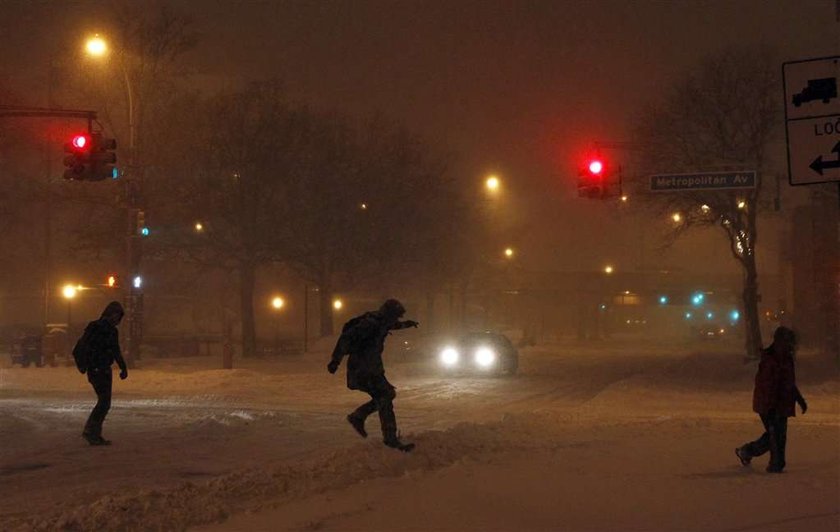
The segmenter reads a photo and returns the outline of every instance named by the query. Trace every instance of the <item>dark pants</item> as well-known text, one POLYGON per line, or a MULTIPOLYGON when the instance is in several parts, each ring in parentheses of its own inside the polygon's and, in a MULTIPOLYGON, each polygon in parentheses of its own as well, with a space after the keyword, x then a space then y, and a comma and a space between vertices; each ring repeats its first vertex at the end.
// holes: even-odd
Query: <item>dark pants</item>
POLYGON ((392 440, 397 438, 397 427, 393 404, 393 400, 396 396, 395 388, 388 382, 384 375, 377 375, 362 379, 354 388, 369 394, 372 400, 358 407, 350 416, 363 420, 373 413, 378 411, 380 420, 382 433, 385 440, 392 440))
POLYGON ((760 438, 754 441, 743 445, 741 449, 745 451, 751 457, 761 456, 769 451, 770 455, 769 467, 779 469, 785 468, 785 454, 787 423, 787 417, 775 415, 774 413, 760 415, 765 431, 760 438))
POLYGON ((112 373, 109 367, 108 369, 90 369, 87 374, 88 380, 91 384, 97 396, 97 402, 90 415, 85 425, 84 434, 101 437, 102 431, 102 425, 109 410, 111 405, 112 385, 112 373))

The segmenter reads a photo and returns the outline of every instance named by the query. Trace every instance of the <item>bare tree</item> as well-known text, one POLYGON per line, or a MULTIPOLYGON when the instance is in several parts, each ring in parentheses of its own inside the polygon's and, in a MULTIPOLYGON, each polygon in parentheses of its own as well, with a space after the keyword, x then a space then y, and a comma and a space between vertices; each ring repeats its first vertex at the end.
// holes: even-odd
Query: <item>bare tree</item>
POLYGON ((763 194, 765 177, 770 171, 770 149, 780 130, 779 63, 769 50, 762 48, 730 48, 707 57, 682 80, 669 89, 661 102, 650 107, 640 121, 637 140, 645 147, 643 165, 649 174, 735 170, 753 170, 757 172, 756 188, 727 192, 700 191, 649 195, 650 204, 660 216, 680 215, 669 238, 673 241, 694 228, 717 227, 726 238, 729 253, 740 266, 743 274, 742 302, 744 307, 745 345, 747 357, 755 357, 762 344, 758 311, 758 276, 755 253, 759 235, 758 216, 768 207, 763 194))

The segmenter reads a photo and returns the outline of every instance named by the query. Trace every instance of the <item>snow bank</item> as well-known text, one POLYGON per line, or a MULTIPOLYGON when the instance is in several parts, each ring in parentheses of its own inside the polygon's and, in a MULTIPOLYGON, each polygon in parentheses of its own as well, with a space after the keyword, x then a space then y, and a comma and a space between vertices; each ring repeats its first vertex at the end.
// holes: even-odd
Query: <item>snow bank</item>
POLYGON ((269 501, 276 504, 333 489, 345 487, 374 478, 411 476, 417 473, 434 470, 486 453, 524 449, 549 448, 548 440, 539 435, 545 428, 536 429, 535 424, 508 418, 499 423, 484 425, 463 423, 445 431, 431 431, 416 435, 417 450, 410 454, 404 454, 385 447, 376 441, 322 454, 308 461, 269 470, 249 470, 221 476, 204 483, 186 482, 175 488, 167 490, 144 490, 122 495, 109 495, 85 506, 20 523, 18 530, 54 531, 109 530, 133 531, 146 530, 180 530, 192 525, 217 522, 236 512, 258 509, 269 501))

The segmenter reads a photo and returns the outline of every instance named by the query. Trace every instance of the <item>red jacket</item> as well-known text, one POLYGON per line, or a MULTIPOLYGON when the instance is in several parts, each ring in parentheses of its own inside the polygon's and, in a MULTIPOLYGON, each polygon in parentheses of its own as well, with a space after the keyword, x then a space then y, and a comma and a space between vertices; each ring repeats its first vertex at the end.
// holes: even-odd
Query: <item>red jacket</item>
POLYGON ((756 413, 765 415, 774 410, 778 416, 789 417, 795 416, 795 405, 800 394, 796 386, 794 360, 790 354, 777 354, 772 346, 763 350, 755 380, 755 385, 753 399, 753 409, 756 413))

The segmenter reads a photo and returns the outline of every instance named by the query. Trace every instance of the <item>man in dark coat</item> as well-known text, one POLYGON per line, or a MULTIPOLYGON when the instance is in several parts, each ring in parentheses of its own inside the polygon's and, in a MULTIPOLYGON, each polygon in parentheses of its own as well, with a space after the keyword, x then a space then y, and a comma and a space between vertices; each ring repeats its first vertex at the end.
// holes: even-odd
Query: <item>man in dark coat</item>
POLYGON ((347 385, 349 389, 362 391, 371 395, 371 400, 357 408, 354 412, 347 416, 347 420, 362 437, 368 437, 364 426, 366 418, 371 414, 378 411, 385 445, 407 452, 414 448, 414 444, 405 444, 398 439, 396 420, 393 407, 393 401, 396 395, 395 388, 386 380, 382 356, 385 340, 392 330, 419 326, 417 322, 412 320, 400 321, 405 312, 403 305, 395 299, 388 299, 378 311, 368 312, 352 319, 344 325, 328 366, 328 372, 335 374, 344 356, 349 355, 347 367, 347 385))
POLYGON ((745 444, 734 451, 744 467, 754 458, 770 451, 770 460, 766 470, 775 473, 781 473, 785 466, 785 454, 787 423, 787 418, 795 415, 795 403, 799 404, 803 414, 807 411, 807 403, 796 386, 794 356, 796 345, 795 332, 785 327, 780 327, 775 331, 773 344, 768 348, 763 350, 755 380, 753 400, 753 410, 758 413, 766 431, 759 439, 745 444))
POLYGON ((119 343, 117 327, 124 315, 123 307, 119 302, 113 301, 106 306, 99 319, 89 323, 80 342, 84 342, 87 355, 87 364, 86 369, 87 377, 97 396, 97 402, 86 422, 82 436, 92 445, 108 445, 112 442, 102 437, 102 425, 111 405, 112 385, 112 365, 115 361, 120 369, 120 379, 125 380, 128 375, 126 364, 121 354, 119 343))

